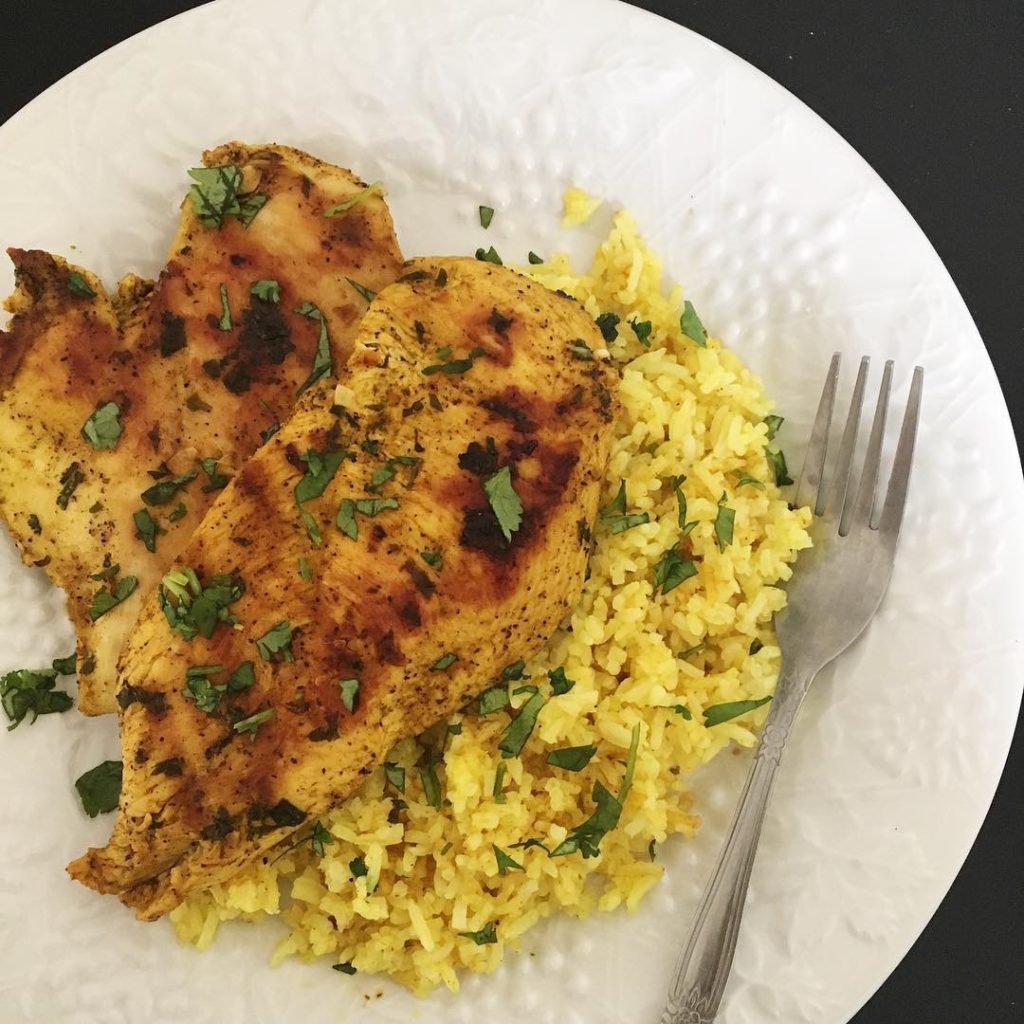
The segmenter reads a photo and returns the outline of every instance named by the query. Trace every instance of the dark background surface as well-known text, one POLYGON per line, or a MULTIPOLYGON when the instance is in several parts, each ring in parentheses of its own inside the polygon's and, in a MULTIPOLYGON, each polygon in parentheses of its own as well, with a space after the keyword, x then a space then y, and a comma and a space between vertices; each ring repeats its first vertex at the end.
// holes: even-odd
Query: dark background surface
MULTIPOLYGON (((907 206, 943 258, 975 318, 1004 387, 1019 442, 1024 435, 1024 83, 1024 4, 1016 0, 701 0, 638 0, 635 5, 660 13, 716 41, 769 74, 825 118, 872 164, 907 206)), ((946 900, 907 958, 853 1022, 860 1024, 1019 1024, 1024 1021, 1024 731, 1018 722, 1017 737, 998 794, 975 847, 946 900)), ((180 0, 109 0, 76 4, 59 0, 0 0, 0 122, 85 60, 143 28, 199 4, 180 0)))

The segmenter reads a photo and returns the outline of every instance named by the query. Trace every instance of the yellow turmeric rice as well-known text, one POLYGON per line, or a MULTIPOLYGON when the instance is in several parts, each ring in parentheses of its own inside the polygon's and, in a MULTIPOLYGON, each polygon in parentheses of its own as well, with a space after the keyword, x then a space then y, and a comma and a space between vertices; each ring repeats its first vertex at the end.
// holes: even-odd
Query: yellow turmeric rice
MULTIPOLYGON (((691 836, 699 824, 686 775, 732 743, 750 746, 775 686, 780 657, 771 625, 797 552, 809 545, 807 509, 790 510, 775 482, 785 471, 772 438, 776 421, 758 380, 704 328, 678 287, 663 294, 660 262, 645 246, 629 213, 619 212, 588 273, 576 274, 564 255, 522 269, 538 281, 576 296, 603 327, 608 355, 620 366, 623 410, 607 472, 601 516, 594 527, 589 577, 574 612, 543 650, 524 665, 505 667, 495 650, 495 690, 423 738, 401 742, 355 796, 320 819, 314 834, 177 909, 171 916, 179 937, 203 950, 224 921, 279 916, 288 926, 272 957, 328 958, 342 970, 387 974, 421 994, 440 984, 457 990, 460 970, 490 972, 536 921, 559 910, 582 917, 597 909, 634 908, 661 876, 656 847, 673 835, 691 836), (503 758, 498 744, 518 714, 521 734, 536 713, 535 725, 519 755, 503 758)), ((567 222, 584 221, 596 206, 584 193, 569 193, 567 222)))

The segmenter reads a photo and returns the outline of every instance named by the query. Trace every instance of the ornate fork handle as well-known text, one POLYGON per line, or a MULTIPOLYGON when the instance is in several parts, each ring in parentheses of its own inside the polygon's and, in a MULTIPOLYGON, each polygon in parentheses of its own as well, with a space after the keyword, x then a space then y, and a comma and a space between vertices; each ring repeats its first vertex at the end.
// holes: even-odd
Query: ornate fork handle
POLYGON ((660 1024, 713 1024, 732 964, 749 881, 766 808, 784 746, 796 714, 815 673, 796 673, 784 668, 753 764, 749 773, 722 852, 704 894, 687 944, 676 966, 668 1000, 660 1024))

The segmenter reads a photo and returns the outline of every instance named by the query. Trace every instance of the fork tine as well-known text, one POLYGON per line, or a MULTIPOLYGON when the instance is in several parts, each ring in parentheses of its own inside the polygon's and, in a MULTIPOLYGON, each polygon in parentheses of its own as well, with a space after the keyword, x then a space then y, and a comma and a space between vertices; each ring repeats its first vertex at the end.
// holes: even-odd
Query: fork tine
POLYGON ((880 529, 887 534, 891 534, 894 542, 898 536, 904 513, 922 400, 924 369, 918 365, 914 370, 912 382, 886 497, 881 516, 880 529))
POLYGON ((837 351, 832 358, 813 426, 807 451, 793 501, 797 507, 813 504, 816 511, 818 505, 829 434, 834 405, 841 359, 841 354, 837 351))
POLYGON ((836 469, 831 487, 831 497, 829 503, 829 514, 842 518, 845 511, 851 468, 862 414, 863 400, 870 360, 869 356, 863 356, 860 364, 841 442, 836 469))
POLYGON ((855 525, 871 526, 876 500, 876 494, 890 393, 893 368, 893 360, 888 360, 885 365, 860 483, 851 517, 848 523, 848 529, 855 525))

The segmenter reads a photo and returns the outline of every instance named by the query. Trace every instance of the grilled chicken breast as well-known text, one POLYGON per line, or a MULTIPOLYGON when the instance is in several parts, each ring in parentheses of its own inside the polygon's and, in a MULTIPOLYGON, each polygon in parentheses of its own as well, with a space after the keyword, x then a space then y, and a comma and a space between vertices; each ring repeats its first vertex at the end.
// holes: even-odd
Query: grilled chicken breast
POLYGON ((224 483, 289 413, 304 382, 318 372, 328 377, 346 358, 369 295, 394 280, 402 262, 386 202, 349 172, 287 147, 229 144, 203 155, 208 170, 185 201, 167 265, 154 286, 130 276, 111 297, 90 273, 44 252, 11 250, 18 288, 7 307, 15 314, 8 333, 0 332, 0 510, 26 562, 43 567, 54 583, 65 589, 78 638, 79 704, 87 715, 115 711, 116 659, 145 599, 183 547, 224 483))
POLYGON ((257 451, 222 492, 181 555, 180 569, 147 603, 123 657, 119 694, 125 776, 112 840, 69 865, 72 876, 98 891, 117 894, 144 919, 157 918, 193 892, 219 882, 353 792, 398 738, 415 735, 456 710, 497 676, 502 666, 537 650, 569 611, 581 587, 617 403, 613 370, 590 354, 603 343, 593 321, 576 302, 490 263, 455 258, 412 262, 405 275, 376 298, 362 322, 343 383, 335 393, 308 394, 279 433, 257 451), (207 639, 193 629, 193 608, 209 595, 221 619, 207 639))

